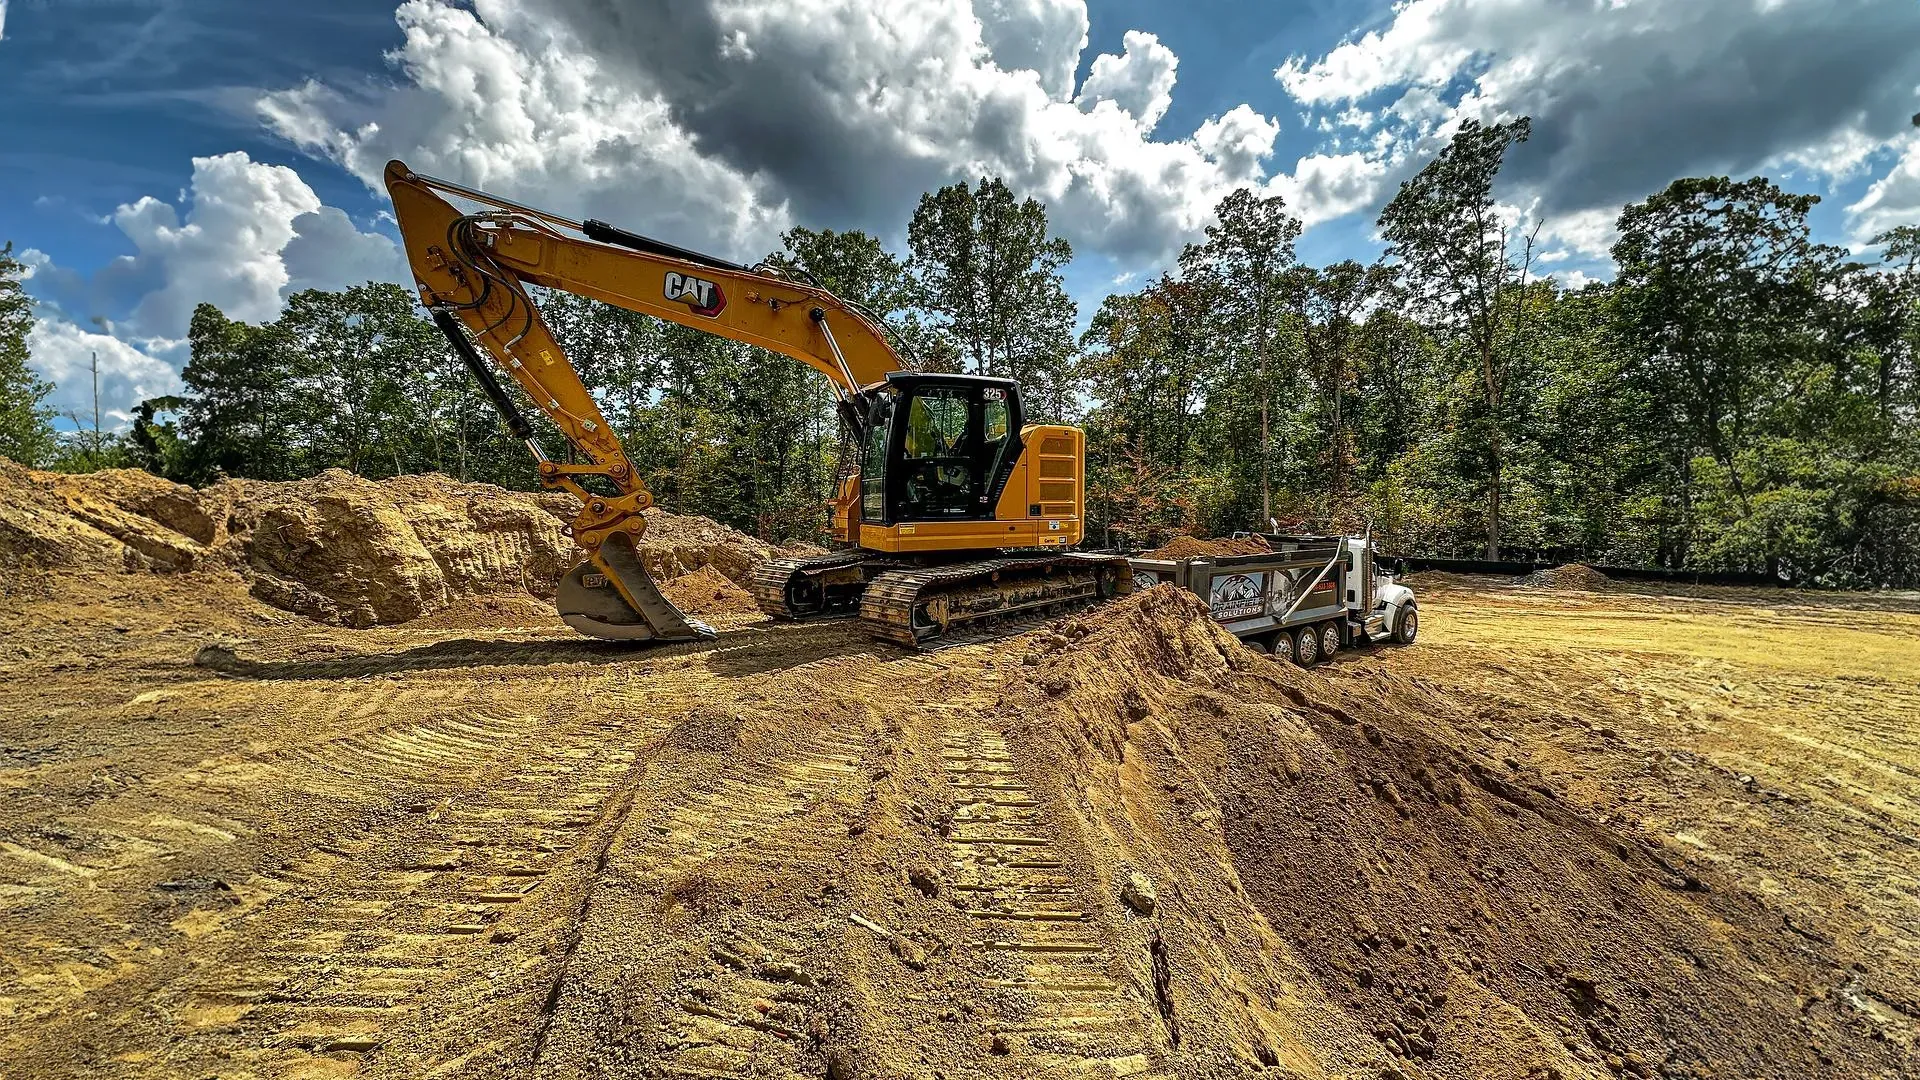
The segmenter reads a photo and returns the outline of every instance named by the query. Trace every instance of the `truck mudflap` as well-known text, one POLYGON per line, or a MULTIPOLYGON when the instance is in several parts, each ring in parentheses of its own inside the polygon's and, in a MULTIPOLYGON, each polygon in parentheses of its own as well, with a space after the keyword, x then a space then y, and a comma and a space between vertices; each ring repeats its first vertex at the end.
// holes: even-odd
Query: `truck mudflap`
POLYGON ((609 535, 597 551, 562 578, 556 597, 556 606, 564 622, 584 635, 610 640, 675 642, 711 639, 717 635, 712 627, 686 616, 661 593, 640 560, 632 538, 619 531, 609 535))

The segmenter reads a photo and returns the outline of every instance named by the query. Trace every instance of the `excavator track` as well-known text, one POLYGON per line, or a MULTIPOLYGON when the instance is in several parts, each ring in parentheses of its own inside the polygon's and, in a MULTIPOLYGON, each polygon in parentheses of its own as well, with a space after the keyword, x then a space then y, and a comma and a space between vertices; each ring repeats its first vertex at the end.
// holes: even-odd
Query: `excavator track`
POLYGON ((860 619, 870 636, 912 648, 931 649, 996 636, 1009 630, 1009 622, 1022 623, 1089 606, 1133 590, 1129 562, 1122 556, 1066 552, 1008 557, 947 565, 886 571, 873 578, 861 598, 860 619))
POLYGON ((818 556, 768 560, 756 567, 751 582, 751 592, 761 610, 776 619, 799 620, 849 614, 858 608, 862 590, 871 574, 872 552, 853 550, 818 556))

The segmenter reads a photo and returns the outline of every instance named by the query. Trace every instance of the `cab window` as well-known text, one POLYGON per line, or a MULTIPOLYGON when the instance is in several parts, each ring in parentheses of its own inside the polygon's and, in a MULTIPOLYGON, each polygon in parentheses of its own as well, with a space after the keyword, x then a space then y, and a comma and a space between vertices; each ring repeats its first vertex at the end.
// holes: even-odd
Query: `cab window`
POLYGON ((934 389, 915 396, 911 401, 903 455, 912 460, 927 460, 959 455, 966 434, 969 406, 963 390, 934 389))
POLYGON ((886 458, 888 426, 885 422, 874 424, 868 434, 861 465, 861 519, 868 522, 879 523, 885 520, 886 458))
POLYGON ((1009 413, 1005 400, 987 400, 985 407, 985 441, 989 444, 996 444, 1005 440, 1010 430, 1009 413))

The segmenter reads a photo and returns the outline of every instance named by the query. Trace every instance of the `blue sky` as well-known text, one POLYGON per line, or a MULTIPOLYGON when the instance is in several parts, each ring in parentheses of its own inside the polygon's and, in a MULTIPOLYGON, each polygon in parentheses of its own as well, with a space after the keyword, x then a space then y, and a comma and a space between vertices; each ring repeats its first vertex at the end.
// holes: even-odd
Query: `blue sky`
POLYGON ((1217 198, 1242 183, 1284 196, 1309 225, 1298 250, 1308 262, 1374 257, 1371 223, 1380 204, 1464 119, 1534 115, 1536 138, 1511 158, 1502 199, 1543 222, 1551 270, 1570 283, 1608 276, 1608 230, 1620 206, 1684 174, 1759 172, 1826 197, 1815 218, 1822 238, 1859 247, 1880 228, 1920 218, 1920 141, 1907 118, 1920 108, 1920 6, 1909 0, 1462 0, 1147 3, 1142 0, 814 0, 517 0, 353 0, 295 5, 221 0, 9 0, 0 8, 0 238, 26 254, 39 311, 33 361, 58 382, 62 409, 81 404, 87 353, 100 353, 111 409, 176 387, 186 312, 203 299, 245 319, 270 319, 290 290, 403 274, 373 181, 387 156, 579 216, 594 215, 739 258, 765 253, 789 225, 869 228, 899 248, 914 198, 929 187, 990 171, 1044 200, 1078 254, 1068 284, 1088 316, 1108 291, 1152 277, 1201 230, 1217 198))

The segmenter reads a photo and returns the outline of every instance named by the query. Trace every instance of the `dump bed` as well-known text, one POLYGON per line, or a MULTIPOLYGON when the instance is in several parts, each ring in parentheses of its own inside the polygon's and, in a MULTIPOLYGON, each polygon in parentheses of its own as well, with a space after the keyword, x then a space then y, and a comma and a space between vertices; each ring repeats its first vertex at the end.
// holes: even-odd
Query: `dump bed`
POLYGON ((1289 627, 1343 616, 1344 579, 1348 562, 1343 538, 1287 537, 1274 552, 1247 555, 1172 559, 1130 559, 1138 589, 1167 583, 1189 591, 1206 601, 1215 620, 1237 636, 1248 637, 1278 628, 1289 627))

